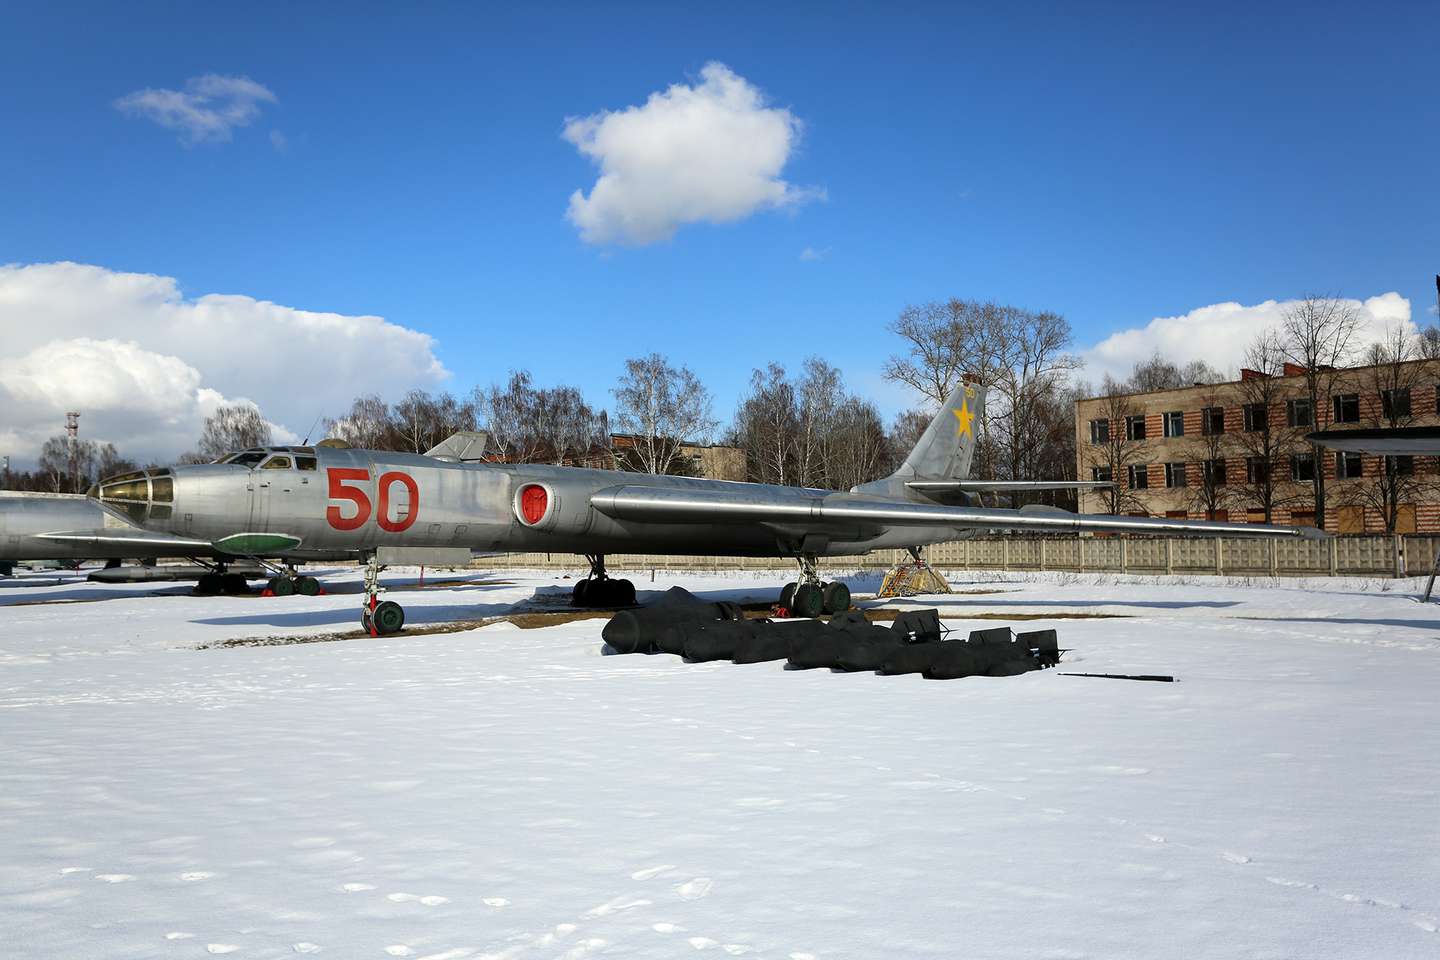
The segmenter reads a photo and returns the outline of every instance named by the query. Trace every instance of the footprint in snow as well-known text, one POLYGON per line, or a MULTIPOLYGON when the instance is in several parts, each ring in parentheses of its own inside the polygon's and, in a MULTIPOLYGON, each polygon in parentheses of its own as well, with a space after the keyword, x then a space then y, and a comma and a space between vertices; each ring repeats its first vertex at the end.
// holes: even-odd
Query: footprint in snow
POLYGON ((586 913, 586 918, 597 918, 616 913, 627 911, 638 907, 651 905, 652 901, 643 899, 629 900, 622 896, 592 909, 586 913))
POLYGON ((705 937, 693 937, 688 939, 688 943, 696 950, 704 950, 718 945, 718 941, 705 937))
POLYGON ((371 884, 359 882, 345 883, 339 888, 346 892, 360 892, 374 890, 375 886, 371 884))
POLYGON ((510 905, 511 901, 502 897, 490 897, 481 899, 483 904, 495 908, 500 908, 510 905))
POLYGON ((411 956, 414 952, 411 948, 405 945, 391 945, 384 948, 386 953, 390 956, 395 957, 406 957, 411 956))
POLYGON ((88 872, 93 868, 83 867, 67 867, 59 869, 60 875, 67 875, 79 872, 88 872))
POLYGON ((639 881, 644 881, 652 879, 663 873, 675 869, 674 865, 665 864, 636 871, 630 875, 632 880, 639 881))
POLYGON ((676 924, 667 922, 659 922, 652 924, 652 930, 658 933, 669 934, 684 932, 685 928, 676 924))
POLYGON ((337 841, 333 838, 320 836, 322 837, 309 837, 294 841, 291 845, 293 849, 316 849, 334 845, 337 841))
POLYGON ((387 895, 387 899, 395 903, 418 902, 427 906, 434 906, 448 903, 449 899, 442 896, 424 896, 401 892, 387 895))
POLYGON ((216 876, 213 872, 201 871, 193 871, 180 874, 181 881, 194 882, 211 879, 216 876))
POLYGON ((240 948, 236 945, 228 944, 210 943, 206 948, 209 953, 214 954, 226 954, 234 952, 240 948))
POLYGON ((317 944, 306 942, 300 942, 292 945, 292 949, 295 953, 302 954, 311 954, 319 952, 322 948, 317 944))
POLYGON ((175 932, 168 932, 164 935, 167 940, 174 941, 192 939, 195 935, 191 933, 174 931, 175 932))
POLYGON ((135 879, 133 875, 118 873, 116 874, 102 874, 96 875, 96 878, 107 883, 121 883, 131 881, 135 879))
POLYGON ((1247 864, 1253 861, 1247 856, 1230 852, 1223 852, 1221 857, 1228 862, 1239 865, 1247 864))
POLYGON ((687 900, 697 900, 709 895, 713 886, 713 879, 706 877, 699 877, 678 885, 676 889, 681 898, 687 900))

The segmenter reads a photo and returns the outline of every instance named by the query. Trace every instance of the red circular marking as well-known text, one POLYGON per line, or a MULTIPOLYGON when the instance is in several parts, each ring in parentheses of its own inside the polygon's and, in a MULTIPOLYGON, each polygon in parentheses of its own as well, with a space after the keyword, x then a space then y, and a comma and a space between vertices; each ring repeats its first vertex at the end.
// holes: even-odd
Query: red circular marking
POLYGON ((522 518, 530 525, 538 524, 545 516, 548 506, 548 495, 544 487, 533 484, 522 488, 520 500, 522 518))

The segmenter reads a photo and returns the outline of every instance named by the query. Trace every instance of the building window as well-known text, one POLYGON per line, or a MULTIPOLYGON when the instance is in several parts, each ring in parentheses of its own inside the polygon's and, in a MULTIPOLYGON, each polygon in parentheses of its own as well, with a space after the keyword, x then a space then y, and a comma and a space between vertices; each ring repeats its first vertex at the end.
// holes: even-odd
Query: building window
POLYGON ((1143 464, 1129 465, 1127 469, 1128 475, 1128 485, 1130 489, 1148 489, 1148 466, 1143 464))
POLYGON ((1203 472, 1205 483, 1210 486, 1224 486, 1226 482, 1226 461, 1220 458, 1204 461, 1203 472))
POLYGON ((1165 437, 1180 437, 1184 436, 1183 411, 1172 411, 1163 414, 1163 431, 1165 437))
POLYGON ((1287 402, 1287 426, 1303 428, 1311 427, 1313 423, 1312 409, 1309 399, 1292 399, 1287 402))
POLYGON ((1126 416, 1126 431, 1127 439, 1133 441, 1142 441, 1146 439, 1146 425, 1144 416, 1126 416))
POLYGON ((1253 484, 1263 484, 1269 481, 1269 463, 1264 457, 1248 457, 1247 462, 1247 482, 1253 484))
POLYGON ((1359 423, 1360 417, 1359 394, 1345 394, 1333 396, 1333 423, 1359 423))
POLYGON ((1183 463, 1165 463, 1165 481, 1166 487, 1171 488, 1183 487, 1187 486, 1186 473, 1186 465, 1183 463))
POLYGON ((1362 461, 1361 454, 1357 452, 1340 451, 1336 453, 1336 477, 1340 479, 1359 478, 1362 474, 1362 461))
POLYGON ((1244 428, 1245 432, 1258 432, 1265 431, 1268 426, 1268 408, 1264 403, 1245 404, 1243 410, 1244 428))
POLYGON ((1414 455, 1397 455, 1385 457, 1386 472, 1393 476, 1409 476, 1414 474, 1414 455))
POLYGON ((1401 388, 1382 391, 1381 395, 1383 416, 1387 419, 1399 419, 1411 417, 1411 396, 1409 388, 1401 388))
POLYGON ((1111 482, 1113 477, 1112 468, 1109 466, 1097 466, 1092 468, 1092 480, 1098 482, 1111 482))
POLYGON ((1090 444, 1105 444, 1109 442, 1110 436, 1110 424, 1108 419, 1094 419, 1089 422, 1090 432, 1090 444))
POLYGON ((1308 482, 1314 480, 1315 467, 1313 454, 1305 453, 1290 456, 1290 469, 1292 482, 1308 482))
POLYGON ((1203 408, 1201 412, 1201 430, 1203 435, 1220 435, 1225 432, 1223 407, 1216 406, 1203 408))

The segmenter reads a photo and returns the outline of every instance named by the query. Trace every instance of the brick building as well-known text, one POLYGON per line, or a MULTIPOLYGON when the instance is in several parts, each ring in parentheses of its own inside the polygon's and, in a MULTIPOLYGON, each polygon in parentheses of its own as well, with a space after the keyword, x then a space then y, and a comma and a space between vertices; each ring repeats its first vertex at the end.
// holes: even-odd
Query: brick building
POLYGON ((1263 523, 1268 509, 1272 523, 1316 524, 1313 471, 1323 471, 1326 505, 1323 526, 1331 533, 1440 532, 1440 457, 1380 457, 1313 449, 1302 438, 1314 430, 1440 425, 1440 360, 1419 360, 1316 372, 1313 376, 1291 365, 1272 377, 1245 369, 1240 380, 1146 393, 1084 399, 1076 403, 1077 477, 1118 482, 1115 491, 1082 491, 1080 510, 1263 523))

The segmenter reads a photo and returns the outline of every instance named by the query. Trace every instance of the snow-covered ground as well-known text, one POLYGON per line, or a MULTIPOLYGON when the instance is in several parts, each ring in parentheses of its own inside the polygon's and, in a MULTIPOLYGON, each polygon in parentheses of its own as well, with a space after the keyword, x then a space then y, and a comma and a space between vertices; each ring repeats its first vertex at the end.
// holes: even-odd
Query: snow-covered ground
MULTIPOLYGON (((355 627, 359 586, 352 570, 328 577, 329 597, 190 598, 187 585, 97 586, 47 574, 0 581, 0 943, 3 956, 61 958, 264 956, 503 958, 740 956, 787 958, 1440 957, 1440 717, 1440 606, 1415 603, 1416 581, 1177 581, 1051 575, 979 577, 931 601, 955 629, 996 625, 978 614, 1041 615, 1071 651, 1060 670, 1175 674, 1175 685, 1040 674, 949 682, 601 655, 600 619, 527 630, 503 622, 464 632, 278 646, 201 647, 234 638, 348 631, 355 627)), ((499 615, 568 580, 510 572, 394 593, 415 625, 499 615)), ((785 577, 660 575, 706 595, 769 597, 785 577)))

